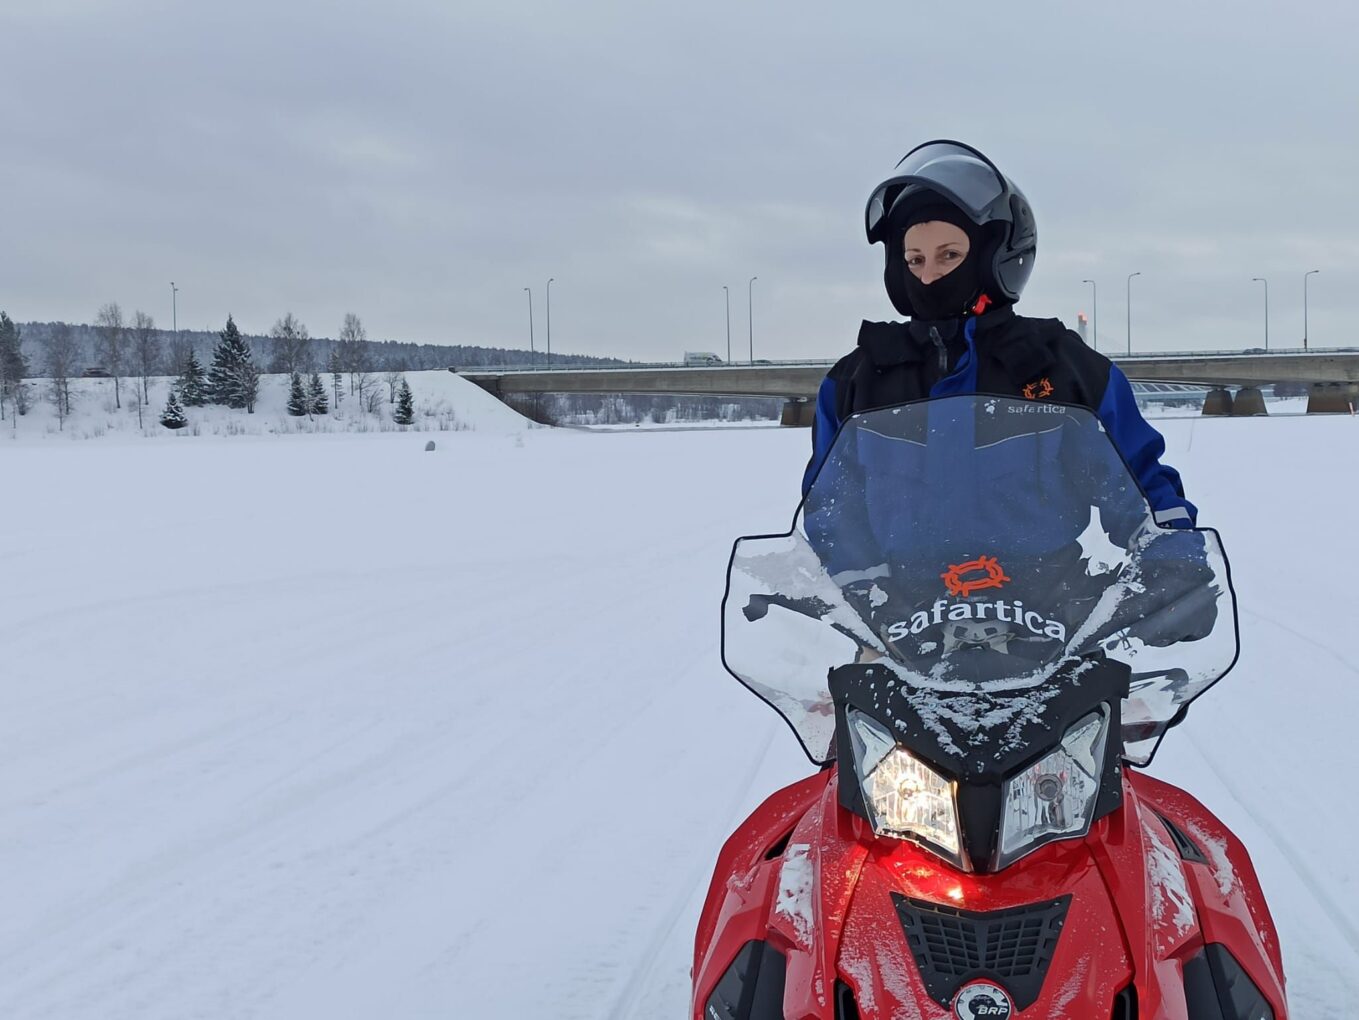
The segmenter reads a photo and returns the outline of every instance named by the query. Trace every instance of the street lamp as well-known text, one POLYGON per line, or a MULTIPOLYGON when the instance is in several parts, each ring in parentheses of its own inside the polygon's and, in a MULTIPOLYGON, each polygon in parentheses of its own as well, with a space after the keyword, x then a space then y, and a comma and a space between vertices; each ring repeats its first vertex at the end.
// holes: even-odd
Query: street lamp
POLYGON ((1307 290, 1308 276, 1319 273, 1319 270, 1311 270, 1304 273, 1304 350, 1308 350, 1308 295, 1307 290))
POLYGON ((547 368, 550 368, 550 358, 551 348, 550 339, 551 335, 550 330, 550 287, 555 278, 551 278, 547 281, 546 290, 546 358, 547 368))
POLYGON ((171 280, 172 296, 172 324, 173 332, 177 335, 177 285, 171 280))
POLYGON ((759 278, 755 276, 748 281, 748 307, 749 329, 750 359, 751 366, 754 364, 753 353, 753 283, 759 278))
POLYGON ((534 361, 534 337, 533 314, 531 288, 525 286, 523 289, 528 295, 529 318, 530 332, 530 341, 531 363, 534 361))
POLYGON ((1093 349, 1098 351, 1097 316, 1097 289, 1095 281, 1090 279, 1086 279, 1081 282, 1092 285, 1092 317, 1091 321, 1092 327, 1093 349))
POLYGON ((1252 278, 1252 282, 1262 282, 1264 285, 1264 294, 1265 298, 1264 305, 1265 322, 1264 329, 1264 349, 1268 352, 1269 344, 1269 340, 1268 283, 1266 278, 1252 278))
POLYGON ((731 364, 731 340, 730 317, 730 302, 729 289, 727 285, 723 285, 726 309, 727 358, 727 363, 731 364))
POLYGON ((1128 275, 1127 282, 1127 353, 1131 356, 1131 278, 1142 275, 1140 271, 1128 275))

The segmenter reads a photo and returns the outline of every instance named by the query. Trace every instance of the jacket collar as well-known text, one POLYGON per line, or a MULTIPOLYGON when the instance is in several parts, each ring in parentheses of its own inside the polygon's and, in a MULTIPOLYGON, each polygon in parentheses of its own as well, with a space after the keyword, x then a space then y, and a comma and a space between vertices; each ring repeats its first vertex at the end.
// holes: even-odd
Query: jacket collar
POLYGON ((1012 306, 1004 306, 987 312, 977 319, 974 335, 980 353, 999 361, 1009 378, 1018 383, 1032 379, 1053 365, 1057 359, 1052 349, 1054 337, 1045 337, 1033 327, 1032 321, 1016 316, 1012 306))
POLYGON ((881 368, 921 362, 924 357, 924 351, 912 334, 906 322, 871 322, 866 320, 861 323, 857 344, 869 362, 876 367, 881 368))
MULTIPOLYGON (((1044 338, 1032 325, 1032 321, 1018 317, 1009 305, 991 309, 975 319, 974 336, 979 355, 997 360, 1012 380, 1022 382, 1032 379, 1053 365, 1056 360, 1052 347, 1055 337, 1044 338)), ((858 346, 872 365, 882 368, 921 362, 935 350, 927 333, 930 326, 939 328, 947 343, 961 328, 965 320, 948 320, 941 323, 913 322, 862 322, 858 338, 858 346)))

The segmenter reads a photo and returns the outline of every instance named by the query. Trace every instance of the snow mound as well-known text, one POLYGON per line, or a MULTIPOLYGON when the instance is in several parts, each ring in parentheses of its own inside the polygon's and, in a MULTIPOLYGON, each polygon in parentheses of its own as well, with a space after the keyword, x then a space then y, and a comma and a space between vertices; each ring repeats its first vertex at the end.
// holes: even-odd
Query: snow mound
POLYGON ((50 379, 27 380, 33 408, 26 416, 6 418, 0 438, 24 440, 120 438, 182 438, 200 436, 241 436, 418 431, 472 431, 496 435, 516 434, 538 427, 471 381, 451 372, 430 370, 400 373, 412 388, 415 408, 414 424, 402 428, 393 421, 393 393, 385 372, 372 374, 369 389, 376 394, 372 410, 365 409, 344 376, 337 388, 330 374, 321 374, 330 406, 327 414, 295 417, 287 412, 291 377, 281 374, 261 375, 258 400, 253 413, 221 406, 185 407, 188 426, 175 432, 160 426, 159 419, 175 377, 154 377, 149 380, 149 402, 142 406, 140 423, 136 399, 140 381, 124 377, 116 388, 113 378, 74 379, 70 381, 71 415, 61 422, 50 396, 50 379))

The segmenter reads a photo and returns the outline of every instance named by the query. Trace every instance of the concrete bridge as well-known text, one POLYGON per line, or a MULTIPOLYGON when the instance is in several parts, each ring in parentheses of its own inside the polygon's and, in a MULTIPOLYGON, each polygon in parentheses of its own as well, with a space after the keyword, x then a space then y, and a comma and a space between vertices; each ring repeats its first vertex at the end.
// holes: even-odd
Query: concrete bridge
MULTIPOLYGON (((478 369, 461 373, 498 397, 537 392, 748 396, 784 398, 783 422, 789 425, 810 425, 811 403, 832 360, 804 360, 706 366, 651 364, 622 367, 543 369, 530 368, 478 369)), ((1359 347, 1314 350, 1224 351, 1111 355, 1132 381, 1194 384, 1210 388, 1204 404, 1204 414, 1265 414, 1261 386, 1283 383, 1309 386, 1309 412, 1350 411, 1359 395, 1359 347)))

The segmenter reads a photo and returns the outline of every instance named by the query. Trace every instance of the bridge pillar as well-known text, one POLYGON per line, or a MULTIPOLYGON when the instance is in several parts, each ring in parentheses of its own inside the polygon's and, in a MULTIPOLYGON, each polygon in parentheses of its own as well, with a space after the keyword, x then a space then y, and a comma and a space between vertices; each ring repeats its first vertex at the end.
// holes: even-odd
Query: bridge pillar
POLYGON ((1225 416, 1233 413, 1233 399, 1229 390, 1218 387, 1210 390, 1206 396, 1203 405, 1202 414, 1206 416, 1225 416))
POLYGON ((811 427, 815 417, 815 403, 805 398, 795 398, 785 402, 781 413, 780 424, 785 427, 811 427))
POLYGON ((1351 384, 1325 383, 1315 383, 1310 388, 1306 413, 1353 413, 1356 409, 1356 396, 1355 387, 1351 384))
POLYGON ((1239 390, 1231 404, 1231 416, 1256 416, 1268 414, 1263 395, 1260 389, 1255 386, 1243 386, 1239 390))

